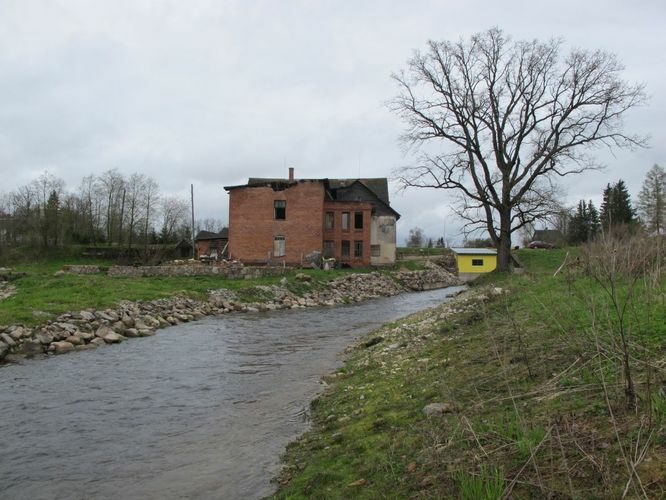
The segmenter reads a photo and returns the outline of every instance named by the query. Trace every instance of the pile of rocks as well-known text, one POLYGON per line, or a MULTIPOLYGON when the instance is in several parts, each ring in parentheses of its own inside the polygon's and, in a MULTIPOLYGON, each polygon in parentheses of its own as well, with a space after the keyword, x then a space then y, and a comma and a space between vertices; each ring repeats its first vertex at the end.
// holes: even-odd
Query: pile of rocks
POLYGON ((16 286, 12 285, 5 281, 0 281, 0 301, 4 300, 12 295, 16 292, 16 286))
POLYGON ((9 281, 16 278, 17 276, 12 269, 0 267, 0 301, 1 301, 13 295, 16 291, 16 287, 10 284, 9 281))
POLYGON ((459 285, 462 283, 456 275, 450 272, 439 265, 430 261, 426 261, 424 265, 426 271, 401 271, 396 274, 396 278, 408 289, 416 291, 420 291, 459 285))
POLYGON ((23 272, 15 272, 13 269, 9 268, 0 267, 0 282, 12 281, 18 278, 22 277, 27 274, 23 272))
POLYGON ((94 265, 64 265, 61 271, 56 272, 56 275, 66 274, 83 275, 99 274, 103 272, 100 266, 94 265))
MULTIPOLYGON (((414 283, 442 283, 443 274, 437 268, 411 273, 399 273, 397 277, 377 272, 347 275, 331 282, 324 288, 315 287, 306 275, 298 275, 293 279, 300 282, 299 289, 304 286, 312 288, 301 294, 293 293, 285 277, 279 285, 254 287, 253 296, 261 298, 254 302, 242 301, 236 292, 226 289, 210 291, 207 300, 201 301, 183 297, 175 297, 143 302, 122 302, 115 308, 100 310, 85 310, 63 314, 44 325, 33 328, 16 325, 6 327, 0 326, 0 359, 12 360, 43 354, 59 354, 77 350, 90 349, 102 345, 118 343, 130 338, 151 336, 160 328, 200 319, 206 316, 224 314, 236 311, 242 312, 326 306, 362 301, 382 296, 393 296, 406 290, 423 289, 415 287, 414 283), (404 279, 410 284, 403 286, 400 279, 404 279)), ((449 281, 442 286, 457 285, 458 281, 452 276, 448 276, 449 281)))

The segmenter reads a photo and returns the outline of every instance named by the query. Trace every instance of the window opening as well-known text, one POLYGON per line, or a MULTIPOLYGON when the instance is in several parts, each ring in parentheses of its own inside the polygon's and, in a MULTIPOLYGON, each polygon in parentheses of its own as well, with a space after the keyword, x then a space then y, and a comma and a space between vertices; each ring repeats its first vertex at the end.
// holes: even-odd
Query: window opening
POLYGON ((363 256, 363 241, 361 240, 355 240, 354 245, 354 257, 359 258, 363 256))
POLYGON ((274 203, 274 219, 279 220, 285 220, 286 218, 286 201, 284 200, 275 200, 274 203))
POLYGON ((329 229, 329 230, 334 228, 334 212, 326 212, 325 217, 325 229, 329 229))
POLYGON ((350 256, 350 241, 348 240, 342 240, 341 245, 341 254, 342 258, 349 258, 350 256))
POLYGON ((341 223, 342 230, 346 231, 349 230, 350 222, 350 213, 348 212, 342 212, 341 223))
POLYGON ((363 212, 355 212, 354 217, 354 225, 355 229, 362 229, 363 227, 363 212))

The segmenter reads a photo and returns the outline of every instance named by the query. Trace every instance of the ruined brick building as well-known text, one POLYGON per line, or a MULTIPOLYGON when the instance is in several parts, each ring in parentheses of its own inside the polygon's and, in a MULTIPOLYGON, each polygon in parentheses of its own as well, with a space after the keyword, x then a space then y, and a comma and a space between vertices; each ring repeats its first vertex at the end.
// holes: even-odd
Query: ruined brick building
POLYGON ((389 204, 388 183, 386 178, 359 179, 295 179, 292 167, 288 179, 249 178, 247 184, 224 187, 229 194, 229 255, 246 263, 283 262, 290 266, 303 263, 306 255, 320 251, 324 257, 333 257, 338 262, 352 266, 385 265, 394 263, 396 256, 396 222, 400 216, 389 204))

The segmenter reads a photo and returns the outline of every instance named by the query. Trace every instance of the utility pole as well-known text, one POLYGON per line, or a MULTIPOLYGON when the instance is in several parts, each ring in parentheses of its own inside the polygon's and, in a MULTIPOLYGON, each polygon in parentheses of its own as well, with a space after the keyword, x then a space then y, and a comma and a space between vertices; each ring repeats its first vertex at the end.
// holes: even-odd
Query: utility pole
POLYGON ((195 232, 194 223, 194 203, 193 184, 191 184, 191 229, 192 251, 192 259, 196 258, 195 257, 195 237, 194 230, 195 232))

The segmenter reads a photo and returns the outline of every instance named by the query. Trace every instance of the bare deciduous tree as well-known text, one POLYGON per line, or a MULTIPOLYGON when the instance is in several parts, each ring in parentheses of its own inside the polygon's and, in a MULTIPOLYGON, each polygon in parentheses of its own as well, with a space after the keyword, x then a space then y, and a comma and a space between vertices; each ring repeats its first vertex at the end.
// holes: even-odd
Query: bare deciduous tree
POLYGON ((220 232, 224 226, 222 220, 216 218, 208 217, 209 218, 198 219, 195 224, 195 232, 198 232, 202 230, 206 231, 215 232, 220 232))
POLYGON ((422 229, 418 227, 414 227, 409 230, 409 235, 407 239, 406 245, 409 247, 413 247, 417 248, 422 247, 424 239, 424 234, 422 229))
MULTIPOLYGON (((123 205, 122 200, 125 189, 125 179, 116 169, 112 169, 103 173, 99 178, 100 191, 104 194, 106 206, 106 216, 105 220, 106 232, 106 239, 108 244, 113 244, 114 228, 121 224, 123 205)), ((118 242, 120 245, 121 231, 119 228, 118 242)))
POLYGON ((419 163, 401 170, 398 175, 404 187, 424 187, 456 190, 460 196, 458 211, 466 220, 468 228, 486 230, 498 247, 498 270, 509 270, 512 233, 535 220, 552 214, 558 208, 555 202, 556 178, 599 167, 587 153, 593 146, 631 147, 644 145, 646 138, 624 134, 621 117, 630 109, 646 100, 643 86, 625 82, 621 77, 622 66, 613 54, 601 51, 574 50, 565 57, 560 56, 562 41, 512 41, 496 28, 473 36, 468 42, 429 42, 426 53, 417 52, 408 63, 407 70, 392 76, 401 89, 391 106, 406 122, 408 127, 403 138, 407 144, 420 150, 419 163))
POLYGON ((188 201, 177 197, 169 196, 171 197, 163 197, 161 204, 162 222, 160 235, 163 242, 172 242, 176 237, 177 231, 179 228, 188 224, 190 212, 190 206, 188 201))

